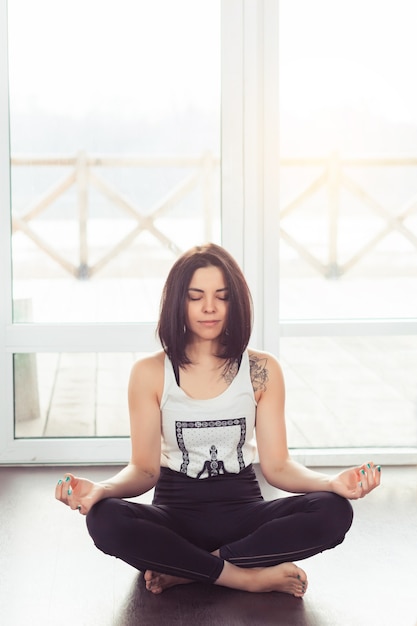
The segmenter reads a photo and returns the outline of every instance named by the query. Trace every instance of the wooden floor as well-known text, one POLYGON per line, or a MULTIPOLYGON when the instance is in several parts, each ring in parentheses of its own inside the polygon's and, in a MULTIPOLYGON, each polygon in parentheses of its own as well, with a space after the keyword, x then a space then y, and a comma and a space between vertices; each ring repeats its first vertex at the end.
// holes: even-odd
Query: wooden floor
MULTIPOLYGON (((101 553, 94 547, 85 529, 85 518, 54 500, 54 487, 63 470, 55 467, 0 467, 0 623, 5 626, 156 626, 238 626, 242 625, 323 626, 417 626, 417 468, 387 468, 383 470, 383 485, 365 500, 354 502, 355 522, 344 543, 337 548, 300 563, 309 575, 309 589, 303 601, 280 593, 252 594, 197 584, 170 589, 158 597, 145 591, 140 574, 125 564, 101 553)), ((85 467, 74 471, 94 479, 106 478, 116 470, 111 467, 85 467)), ((274 490, 264 487, 265 498, 274 497, 274 490)))

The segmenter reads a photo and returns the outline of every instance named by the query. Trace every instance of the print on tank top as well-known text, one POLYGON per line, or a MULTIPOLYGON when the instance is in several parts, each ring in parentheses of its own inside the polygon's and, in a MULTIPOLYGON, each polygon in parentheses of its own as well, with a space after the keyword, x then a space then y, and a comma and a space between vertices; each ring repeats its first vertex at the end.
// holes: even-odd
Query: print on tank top
POLYGON ((216 475, 228 473, 225 469, 224 463, 222 460, 218 460, 217 455, 218 451, 214 443, 210 448, 210 460, 205 461, 203 468, 197 475, 196 478, 200 478, 207 470, 208 477, 218 476, 216 475))
POLYGON ((175 422, 176 437, 179 448, 182 454, 182 461, 180 469, 181 473, 186 474, 190 460, 189 451, 196 447, 200 448, 204 447, 208 451, 210 458, 205 461, 201 470, 197 475, 197 479, 207 473, 209 477, 227 474, 228 472, 222 460, 218 460, 218 451, 219 445, 212 442, 218 440, 215 429, 223 428, 227 428, 227 438, 230 443, 230 447, 236 449, 236 456, 240 471, 245 467, 242 449, 246 438, 246 418, 242 418, 226 419, 219 420, 179 421, 175 422))

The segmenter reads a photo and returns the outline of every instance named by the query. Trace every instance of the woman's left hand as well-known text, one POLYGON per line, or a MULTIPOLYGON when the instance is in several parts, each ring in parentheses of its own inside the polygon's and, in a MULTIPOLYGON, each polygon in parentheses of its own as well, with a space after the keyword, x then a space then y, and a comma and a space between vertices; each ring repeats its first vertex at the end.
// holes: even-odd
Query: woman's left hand
POLYGON ((376 466, 372 461, 357 467, 345 470, 331 478, 330 483, 331 490, 339 495, 348 499, 356 499, 364 497, 380 484, 381 476, 381 470, 380 466, 376 466))

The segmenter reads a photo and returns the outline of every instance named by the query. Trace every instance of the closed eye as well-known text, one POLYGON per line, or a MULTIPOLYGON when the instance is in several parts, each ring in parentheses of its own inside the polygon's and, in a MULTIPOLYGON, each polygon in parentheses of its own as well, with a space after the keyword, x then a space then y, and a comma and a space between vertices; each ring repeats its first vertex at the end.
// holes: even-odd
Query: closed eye
MULTIPOLYGON (((193 288, 190 288, 187 293, 187 296, 190 301, 197 301, 202 299, 203 295, 203 294, 202 290, 197 289, 193 288)), ((216 293, 217 300, 218 299, 223 301, 227 301, 229 299, 229 295, 226 289, 219 289, 216 293)))

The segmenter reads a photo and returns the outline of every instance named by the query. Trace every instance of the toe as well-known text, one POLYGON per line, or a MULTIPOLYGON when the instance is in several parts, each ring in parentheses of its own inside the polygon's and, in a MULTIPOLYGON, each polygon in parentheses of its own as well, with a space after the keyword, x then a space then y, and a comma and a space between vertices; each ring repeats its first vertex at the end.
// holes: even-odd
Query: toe
POLYGON ((297 568, 297 577, 303 584, 307 584, 307 575, 305 571, 298 567, 297 568))

